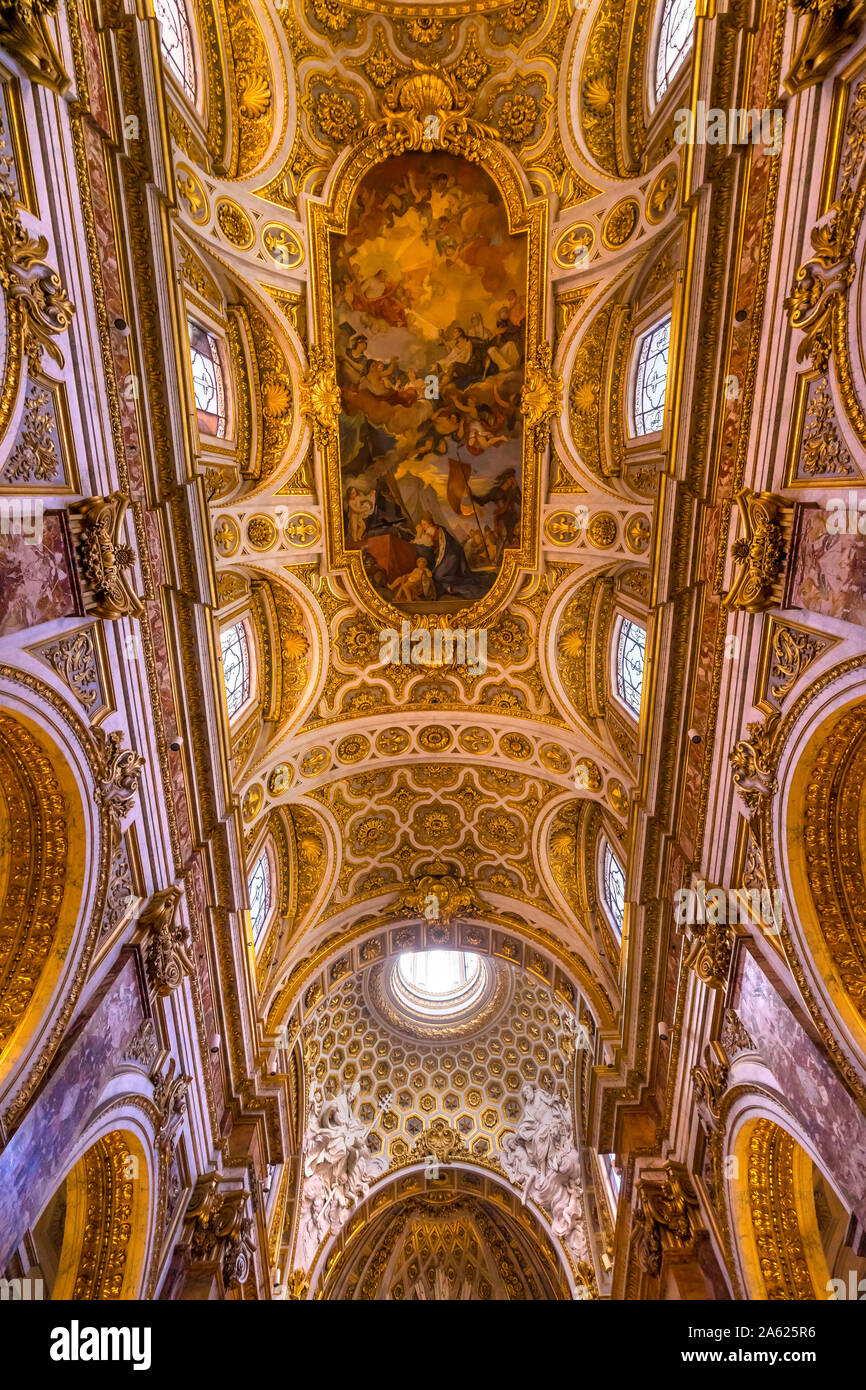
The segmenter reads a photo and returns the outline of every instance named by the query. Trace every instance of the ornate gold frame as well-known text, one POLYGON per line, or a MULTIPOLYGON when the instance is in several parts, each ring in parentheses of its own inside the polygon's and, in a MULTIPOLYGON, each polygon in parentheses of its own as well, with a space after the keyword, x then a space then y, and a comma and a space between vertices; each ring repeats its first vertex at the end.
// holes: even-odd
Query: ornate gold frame
POLYGON ((301 409, 313 422, 315 441, 321 455, 327 525, 327 558, 331 569, 345 571, 358 603, 383 625, 396 626, 407 615, 375 592, 365 573, 359 552, 344 547, 338 427, 340 393, 336 378, 331 270, 331 234, 345 234, 354 193, 369 170, 395 155, 416 151, 449 153, 480 164, 493 179, 506 207, 510 234, 527 236, 527 269, 526 364, 521 410, 524 417, 521 534, 519 546, 505 552, 498 575, 488 593, 458 612, 412 614, 418 626, 479 625, 491 619, 508 601, 522 572, 537 567, 539 550, 539 501, 542 464, 552 416, 559 411, 561 384, 551 368, 551 346, 546 340, 546 261, 548 246, 548 202, 527 199, 519 166, 489 128, 466 117, 469 103, 453 79, 437 69, 418 69, 398 82, 383 98, 381 119, 369 127, 366 136, 348 152, 332 181, 329 198, 308 200, 311 309, 310 373, 301 389, 301 409))

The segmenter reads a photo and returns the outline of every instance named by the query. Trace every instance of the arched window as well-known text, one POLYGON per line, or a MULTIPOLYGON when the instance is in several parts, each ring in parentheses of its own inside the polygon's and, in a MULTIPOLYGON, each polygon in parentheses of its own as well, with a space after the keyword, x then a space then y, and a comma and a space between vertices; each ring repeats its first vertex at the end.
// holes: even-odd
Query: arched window
POLYGON ((604 1153, 602 1157, 603 1164, 612 1190, 618 1199, 621 1189, 622 1177, 620 1169, 616 1165, 616 1156, 612 1153, 604 1153))
POLYGON ((270 857, 266 848, 260 853, 249 876, 248 887, 251 922, 254 945, 258 945, 264 931, 270 921, 274 896, 272 888, 272 871, 270 857))
POLYGON ((663 0, 662 11, 657 38, 654 83, 655 101, 660 101, 691 48, 693 40, 695 17, 695 0, 663 0))
POLYGON ((622 618, 617 625, 614 636, 614 656, 616 691, 618 698, 637 719, 640 712, 645 661, 646 631, 640 625, 628 619, 622 618))
POLYGON ((639 338, 636 350, 632 382, 631 423, 633 436, 645 435, 661 430, 663 424, 669 354, 671 318, 669 314, 639 338))
POLYGON ((624 923, 625 897, 625 879, 623 870, 609 843, 604 840, 601 859, 602 879, 602 896, 606 913, 617 934, 618 939, 622 939, 624 923))
POLYGON ((220 438, 225 438, 227 427, 226 378, 222 353, 218 339, 212 332, 189 319, 188 326, 194 397, 200 429, 205 433, 220 438))
POLYGON ((243 622, 239 622, 221 632, 221 648, 224 686, 229 717, 231 718, 249 701, 252 685, 249 643, 246 628, 243 622))
POLYGON ((161 48, 172 75, 179 83, 189 99, 194 102, 196 95, 196 82, 191 29, 187 12, 183 0, 154 0, 154 13, 160 25, 160 36, 161 48))

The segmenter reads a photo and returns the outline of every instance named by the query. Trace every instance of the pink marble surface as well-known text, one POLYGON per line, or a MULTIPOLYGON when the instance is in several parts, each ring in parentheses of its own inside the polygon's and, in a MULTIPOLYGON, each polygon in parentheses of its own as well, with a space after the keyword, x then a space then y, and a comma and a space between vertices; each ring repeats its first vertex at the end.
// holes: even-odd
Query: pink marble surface
POLYGON ((0 532, 0 636, 32 627, 57 618, 74 615, 78 610, 66 540, 59 515, 47 513, 42 516, 41 539, 30 539, 25 535, 0 532))
POLYGON ((866 1222, 866 1148, 863 1141, 862 1115, 825 1056, 816 1047, 751 955, 745 956, 733 1004, 761 1056, 774 1074, 794 1116, 811 1139, 829 1175, 861 1222, 866 1222))
MULTIPOLYGON (((801 515, 794 547, 790 596, 790 606, 803 608, 815 613, 866 626, 866 537, 861 534, 832 533, 827 530, 827 513, 824 508, 810 508, 801 515)), ((847 499, 848 489, 839 489, 836 495, 841 499, 847 499)))

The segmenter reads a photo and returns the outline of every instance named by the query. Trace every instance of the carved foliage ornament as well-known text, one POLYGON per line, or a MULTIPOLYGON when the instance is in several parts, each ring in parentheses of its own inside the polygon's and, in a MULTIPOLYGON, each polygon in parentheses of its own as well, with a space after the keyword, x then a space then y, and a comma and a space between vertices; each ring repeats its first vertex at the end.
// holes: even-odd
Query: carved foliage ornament
POLYGON ((145 953, 150 983, 158 995, 165 996, 175 990, 192 971, 189 932, 184 923, 176 921, 177 909, 182 894, 179 888, 171 887, 154 894, 141 916, 140 925, 149 930, 145 953))
POLYGON ((377 141, 379 159, 413 150, 430 151, 441 148, 474 161, 480 161, 486 141, 494 136, 492 129, 467 118, 473 100, 462 92, 454 78, 439 67, 427 67, 415 62, 413 73, 393 85, 382 97, 382 118, 368 127, 367 134, 377 141))
POLYGON ((131 587, 125 572, 133 566, 134 551, 119 539, 128 502, 120 493, 115 492, 104 498, 99 497, 87 499, 78 506, 77 511, 81 520, 78 532, 78 548, 82 571, 89 593, 89 610, 106 619, 118 619, 125 616, 138 617, 143 613, 143 606, 131 587))
POLYGON ((192 1081, 191 1077, 177 1073, 175 1060, 171 1059, 166 1073, 156 1078, 153 1084, 153 1098, 160 1115, 156 1136, 157 1144, 163 1151, 170 1151, 177 1141, 186 1111, 187 1102, 186 1097, 192 1081))
POLYGON ((798 348, 797 360, 802 361, 809 355, 817 372, 826 371, 832 344, 833 315, 840 296, 844 296, 854 277, 855 269, 852 257, 845 248, 847 219, 843 216, 840 205, 836 204, 831 211, 831 218, 810 232, 814 255, 797 270, 790 296, 784 301, 791 325, 805 334, 798 348))
POLYGON ((250 1261, 254 1248, 251 1237, 253 1222, 246 1212, 249 1194, 243 1190, 220 1193, 217 1175, 209 1175, 197 1184, 187 1211, 187 1218, 192 1221, 190 1249, 194 1261, 206 1263, 220 1262, 226 1287, 244 1283, 249 1273, 250 1261))
POLYGON ((693 1243, 698 1227, 698 1204, 687 1171, 676 1163, 668 1163, 660 1182, 658 1174, 640 1179, 632 1227, 632 1238, 640 1268, 651 1277, 658 1277, 661 1272, 663 1255, 667 1251, 687 1250, 693 1243))
POLYGON ((730 551, 739 568, 735 580, 724 601, 727 606, 755 613, 763 610, 779 600, 778 584, 784 567, 792 510, 770 494, 755 494, 744 488, 736 497, 746 535, 734 543, 730 551))
POLYGON ((309 371, 300 388, 300 408, 302 413, 312 421, 316 443, 321 448, 336 442, 341 402, 341 397, 333 364, 322 349, 314 345, 309 349, 309 371))
POLYGON ((779 713, 769 713, 764 722, 750 722, 747 727, 749 738, 738 742, 728 757, 733 769, 733 779, 738 788, 744 804, 751 815, 765 799, 776 790, 775 767, 773 748, 780 718, 779 713))
POLYGON ((96 789, 96 800, 108 810, 114 837, 119 840, 121 823, 132 809, 144 760, 131 750, 122 750, 123 732, 118 730, 107 733, 99 727, 92 731, 96 741, 101 767, 101 774, 96 789))
MULTIPOLYGON (((59 365, 63 365, 63 356, 53 339, 68 327, 74 307, 63 289, 58 274, 44 264, 49 243, 42 235, 34 239, 23 227, 12 191, 5 182, 0 182, 0 288, 5 292, 8 340, 4 370, 5 379, 0 388, 0 438, 9 421, 18 391, 25 351, 33 369, 38 371, 45 349, 59 365)), ((0 43, 4 37, 0 21, 0 43)), ((0 16, 8 11, 2 6, 0 16)))
POLYGON ((448 874, 440 875, 425 875, 412 881, 394 908, 395 913, 423 917, 446 928, 453 919, 473 910, 478 904, 473 887, 467 879, 448 874))

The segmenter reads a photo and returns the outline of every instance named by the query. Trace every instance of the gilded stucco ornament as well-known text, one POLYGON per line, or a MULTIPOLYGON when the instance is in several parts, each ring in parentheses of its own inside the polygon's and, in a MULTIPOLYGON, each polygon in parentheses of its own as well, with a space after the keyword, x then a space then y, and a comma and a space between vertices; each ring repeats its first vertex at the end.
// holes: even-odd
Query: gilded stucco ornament
POLYGON ((323 347, 313 344, 308 351, 309 370, 300 387, 300 411, 312 422, 316 443, 320 448, 334 447, 336 443, 341 404, 341 396, 337 381, 333 359, 323 347))
POLYGON ((76 511, 78 551, 88 610, 105 619, 114 620, 126 617, 140 617, 144 610, 127 577, 135 558, 133 550, 120 539, 128 501, 120 492, 104 497, 89 498, 77 505, 76 511))
POLYGON ((657 1278, 661 1273, 663 1257, 666 1252, 679 1252, 692 1247, 699 1228, 698 1203, 688 1172, 681 1164, 669 1162, 661 1174, 648 1175, 640 1179, 632 1226, 632 1240, 640 1268, 650 1277, 657 1278))
POLYGON ((780 719, 779 713, 770 713, 763 722, 757 721, 748 724, 749 738, 738 742, 728 756, 733 770, 733 779, 739 790, 741 798, 751 815, 776 789, 774 747, 780 719))
POLYGON ((131 811, 136 797, 144 759, 131 750, 124 750, 122 746, 124 735, 122 730, 116 730, 109 733, 98 727, 93 730, 99 763, 99 775, 95 791, 97 801, 108 813, 113 845, 119 843, 122 822, 131 811))
POLYGON ((424 875, 411 881, 392 910, 394 914, 424 917, 430 922, 446 927, 455 919, 478 907, 478 900, 471 884, 466 878, 445 873, 424 875))
POLYGON ((703 1064, 693 1067, 691 1075, 696 1106, 708 1128, 716 1128, 719 1120, 721 1102, 727 1088, 730 1066, 728 1057, 721 1043, 717 1040, 705 1045, 703 1064))
POLYGON ((58 0, 0 0, 0 45, 15 57, 32 80, 49 87, 61 96, 69 86, 69 79, 65 71, 51 32, 49 21, 58 12, 58 0))
POLYGON ((368 127, 367 134, 377 141, 379 160, 414 149, 429 152, 440 148, 478 162, 482 158, 483 143, 496 135, 492 129, 468 118, 473 100, 460 89, 455 78, 438 67, 426 67, 416 61, 413 65, 414 71, 386 91, 381 101, 381 118, 368 127))
POLYGON ((851 255, 845 247, 846 219, 838 202, 831 210, 831 217, 811 231, 813 254, 797 271, 790 295, 784 302, 792 328, 802 331, 805 335, 798 348, 797 360, 802 361, 808 356, 817 372, 825 372, 833 343, 833 317, 840 298, 844 298, 855 274, 855 266, 851 255))
POLYGON ((54 339, 68 327, 74 308, 57 274, 44 263, 48 245, 45 236, 32 237, 23 227, 13 193, 0 183, 0 288, 3 292, 7 339, 3 382, 0 388, 0 438, 10 420, 21 382, 25 352, 32 369, 38 371, 45 350, 59 366, 63 366, 63 356, 54 339))
POLYGON ((779 584, 783 571, 790 528, 792 509, 770 493, 753 493, 744 488, 736 498, 746 536, 732 544, 731 554, 739 568, 733 584, 725 597, 725 605, 756 614, 779 601, 779 584))
POLYGON ((209 1174, 198 1182, 186 1212, 186 1219, 191 1223, 190 1238, 190 1252, 193 1263, 220 1264, 226 1287, 243 1284, 248 1277, 253 1251, 253 1221, 246 1211, 250 1193, 243 1190, 220 1191, 220 1180, 217 1174, 209 1174))
POLYGON ((732 953, 734 932, 724 921, 718 919, 721 915, 713 905, 712 896, 715 891, 724 897, 723 891, 710 889, 705 921, 692 924, 687 929, 689 948, 685 960, 686 967, 693 970, 699 979, 710 988, 721 990, 727 985, 732 953))
POLYGON ((152 987, 160 997, 172 993, 192 971, 191 942, 187 926, 177 918, 177 911, 182 895, 180 888, 173 886, 155 893, 139 918, 139 926, 149 932, 145 947, 145 957, 149 979, 152 987))
POLYGON ((552 365, 552 346, 542 341, 533 360, 527 362, 526 377, 521 400, 521 406, 527 427, 537 448, 542 449, 547 441, 551 422, 562 410, 563 381, 552 365))
POLYGON ((800 20, 799 41, 783 86, 793 95, 820 81, 832 70, 839 58, 856 40, 866 20, 866 3, 862 0, 791 0, 791 7, 800 20))

